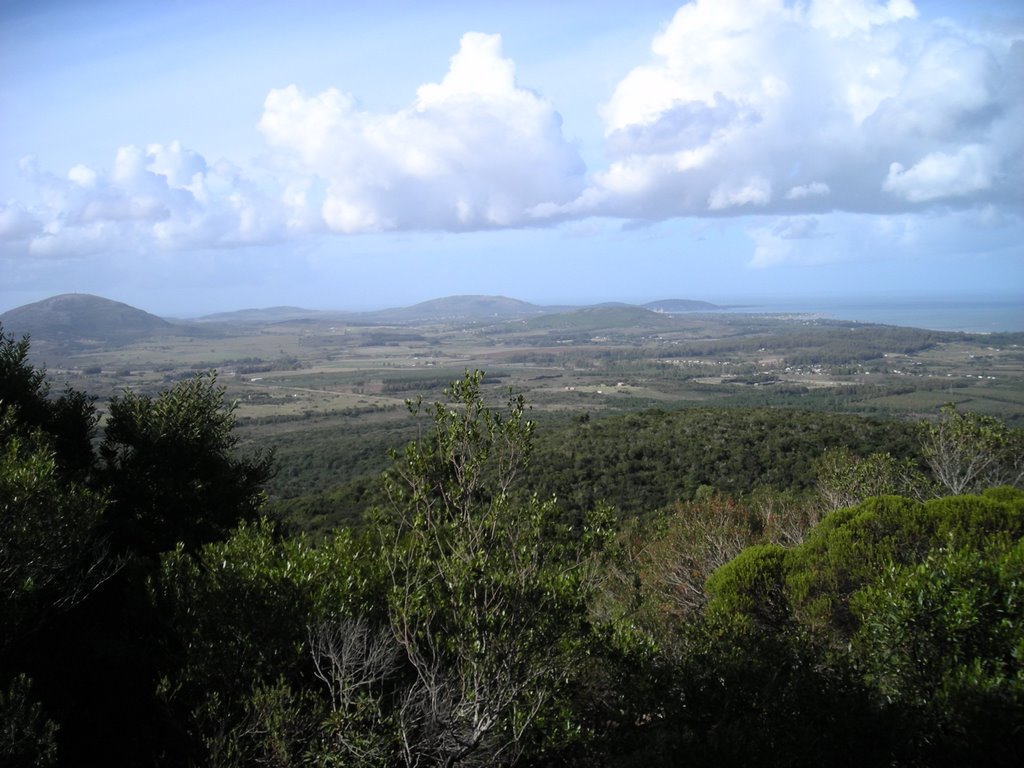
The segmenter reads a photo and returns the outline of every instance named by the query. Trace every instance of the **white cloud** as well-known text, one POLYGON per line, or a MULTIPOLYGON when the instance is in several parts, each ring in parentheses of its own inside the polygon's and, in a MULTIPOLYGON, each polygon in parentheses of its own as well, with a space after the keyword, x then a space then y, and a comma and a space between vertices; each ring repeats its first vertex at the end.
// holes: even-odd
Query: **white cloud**
POLYGON ((780 0, 696 0, 680 7, 667 27, 653 39, 651 60, 621 79, 603 110, 610 166, 592 176, 592 186, 572 204, 545 211, 551 215, 599 214, 651 219, 707 215, 748 215, 754 207, 767 214, 823 213, 830 210, 892 212, 915 210, 929 204, 1021 206, 1024 196, 1019 180, 1024 164, 1024 44, 1009 31, 963 29, 949 20, 921 21, 911 0, 811 0, 801 4, 780 0))
POLYGON ((991 187, 993 180, 993 165, 988 149, 978 145, 970 145, 960 148, 954 155, 938 152, 927 155, 909 169, 904 169, 900 163, 893 163, 883 186, 885 190, 912 202, 924 202, 938 199, 968 196, 991 187))
POLYGON ((822 182, 815 181, 808 184, 796 186, 789 189, 784 198, 791 200, 797 200, 809 197, 825 196, 830 193, 830 189, 828 185, 822 182))
POLYGON ((359 110, 354 99, 333 89, 307 97, 295 85, 269 92, 259 126, 271 146, 292 153, 302 172, 327 184, 321 209, 324 221, 333 230, 344 233, 396 229, 432 229, 461 230, 514 226, 528 222, 536 209, 571 201, 582 190, 584 166, 576 150, 562 135, 560 116, 548 101, 516 84, 514 62, 502 57, 500 35, 465 34, 442 82, 421 85, 411 106, 387 115, 359 110))
POLYGON ((819 0, 811 5, 808 16, 812 26, 821 29, 834 36, 848 36, 855 33, 870 31, 871 27, 917 16, 917 11, 911 0, 892 0, 884 5, 873 0, 819 0))
POLYGON ((950 21, 921 21, 911 0, 695 0, 682 6, 652 42, 650 58, 620 80, 601 109, 608 163, 587 173, 576 146, 565 137, 555 104, 517 83, 515 63, 503 55, 500 35, 465 34, 442 79, 421 85, 407 106, 390 112, 370 111, 336 87, 309 96, 295 85, 268 91, 258 125, 268 147, 256 174, 224 160, 212 161, 178 143, 121 146, 108 166, 75 164, 62 174, 43 173, 30 158, 21 167, 35 185, 38 200, 0 205, 0 254, 31 253, 54 258, 104 250, 220 248, 269 243, 320 232, 355 233, 397 230, 467 231, 609 217, 651 221, 677 217, 790 216, 794 219, 757 228, 755 264, 815 263, 835 257, 820 249, 827 238, 814 219, 833 211, 897 216, 941 207, 983 210, 990 221, 1017 214, 1024 203, 1024 43, 1010 31, 965 29, 950 21))
POLYGON ((97 175, 94 170, 82 164, 78 164, 69 169, 67 176, 69 180, 77 184, 82 187, 91 188, 95 186, 97 179, 97 175))
POLYGON ((714 189, 709 196, 708 209, 712 211, 722 210, 728 208, 748 205, 765 206, 771 201, 771 183, 761 177, 755 177, 738 186, 734 186, 723 184, 714 189))
POLYGON ((288 232, 287 208, 225 162, 209 164, 202 156, 174 142, 167 146, 152 144, 143 148, 131 144, 118 149, 109 172, 80 165, 71 167, 64 178, 41 171, 31 157, 22 161, 22 170, 35 185, 40 200, 33 206, 7 206, 0 210, 0 240, 5 243, 2 254, 28 253, 43 258, 76 257, 107 250, 127 251, 131 250, 233 247, 281 240, 288 232))
POLYGON ((55 223, 47 226, 45 232, 31 239, 28 245, 28 252, 35 257, 60 259, 71 256, 80 257, 100 253, 110 248, 123 248, 125 244, 121 241, 122 233, 109 223, 101 222, 92 222, 83 226, 65 227, 55 223))
POLYGON ((41 224, 26 210, 18 204, 6 205, 0 204, 0 242, 6 242, 21 241, 41 231, 41 224))
POLYGON ((146 150, 147 165, 145 169, 149 172, 164 177, 168 186, 178 188, 190 188, 204 177, 209 171, 206 161, 201 155, 185 148, 176 140, 166 147, 159 144, 149 144, 146 150))
POLYGON ((502 57, 499 35, 465 34, 444 78, 420 87, 411 106, 390 114, 361 111, 353 98, 333 88, 307 97, 295 85, 269 92, 258 127, 273 151, 263 162, 269 173, 257 179, 226 161, 212 162, 180 143, 121 146, 108 170, 77 164, 62 177, 41 171, 32 157, 22 162, 22 171, 34 184, 39 198, 34 204, 0 208, 0 237, 6 254, 25 252, 50 259, 113 250, 216 248, 279 242, 288 237, 331 230, 346 233, 401 229, 466 230, 516 226, 535 221, 538 211, 572 201, 584 187, 584 166, 574 146, 562 136, 560 117, 548 100, 516 84, 514 62, 502 57))

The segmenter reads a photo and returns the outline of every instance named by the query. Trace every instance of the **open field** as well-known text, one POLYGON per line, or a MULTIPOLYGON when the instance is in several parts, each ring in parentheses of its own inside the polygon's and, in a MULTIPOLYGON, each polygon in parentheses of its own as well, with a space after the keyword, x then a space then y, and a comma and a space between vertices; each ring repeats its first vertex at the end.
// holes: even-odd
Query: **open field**
POLYGON ((405 406, 409 398, 437 399, 446 383, 477 367, 487 372, 486 389, 496 399, 509 389, 524 393, 542 430, 584 413, 593 417, 655 408, 762 406, 845 412, 897 418, 926 418, 947 402, 1005 420, 1010 426, 1024 426, 1024 334, 964 335, 788 316, 719 313, 671 315, 613 307, 513 320, 453 320, 414 324, 361 324, 315 319, 202 327, 201 332, 117 346, 33 347, 34 357, 47 364, 56 387, 65 381, 104 400, 126 388, 154 393, 178 380, 212 368, 235 402, 243 445, 274 448, 281 469, 270 487, 271 495, 285 497, 322 490, 383 467, 388 447, 400 446, 414 431, 405 406))

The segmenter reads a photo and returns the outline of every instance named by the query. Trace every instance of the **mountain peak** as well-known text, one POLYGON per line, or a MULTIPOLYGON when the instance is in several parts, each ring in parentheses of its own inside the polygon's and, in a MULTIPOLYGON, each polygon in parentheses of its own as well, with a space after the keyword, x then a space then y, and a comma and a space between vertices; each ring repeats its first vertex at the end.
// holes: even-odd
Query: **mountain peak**
POLYGON ((28 333, 34 340, 60 342, 81 341, 124 342, 148 336, 171 332, 174 327, 165 320, 124 303, 89 294, 72 293, 59 295, 13 309, 0 315, 0 323, 8 335, 20 336, 28 333))

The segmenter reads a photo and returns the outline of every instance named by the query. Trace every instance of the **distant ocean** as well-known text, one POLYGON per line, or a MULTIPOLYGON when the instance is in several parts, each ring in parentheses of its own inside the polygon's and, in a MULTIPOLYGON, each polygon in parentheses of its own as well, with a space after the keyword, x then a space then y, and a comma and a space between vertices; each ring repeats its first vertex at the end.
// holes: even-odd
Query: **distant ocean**
POLYGON ((832 319, 920 328, 944 331, 958 331, 987 333, 1024 331, 1024 298, 1012 300, 968 301, 951 301, 912 299, 901 300, 895 299, 858 301, 850 300, 781 300, 735 307, 734 311, 756 313, 804 313, 832 319))

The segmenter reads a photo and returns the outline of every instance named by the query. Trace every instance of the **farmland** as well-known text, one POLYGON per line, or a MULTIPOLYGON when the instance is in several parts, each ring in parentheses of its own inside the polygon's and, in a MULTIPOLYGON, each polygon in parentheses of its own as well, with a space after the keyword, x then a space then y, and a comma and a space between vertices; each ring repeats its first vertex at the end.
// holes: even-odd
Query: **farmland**
POLYGON ((235 403, 242 445, 274 449, 279 469, 268 489, 272 499, 319 492, 383 468, 388 449, 403 444, 415 430, 405 402, 416 397, 436 399, 445 385, 469 369, 484 369, 486 396, 497 399, 510 388, 525 395, 542 433, 581 415, 594 418, 650 409, 765 407, 837 412, 905 420, 930 417, 945 402, 1002 419, 1012 426, 1024 425, 1024 334, 959 334, 829 320, 803 315, 760 315, 724 312, 673 315, 618 305, 523 317, 372 318, 320 315, 261 322, 259 316, 180 326, 178 333, 127 343, 33 344, 33 353, 57 385, 64 381, 99 398, 99 405, 124 389, 153 394, 184 378, 212 369, 235 403))

